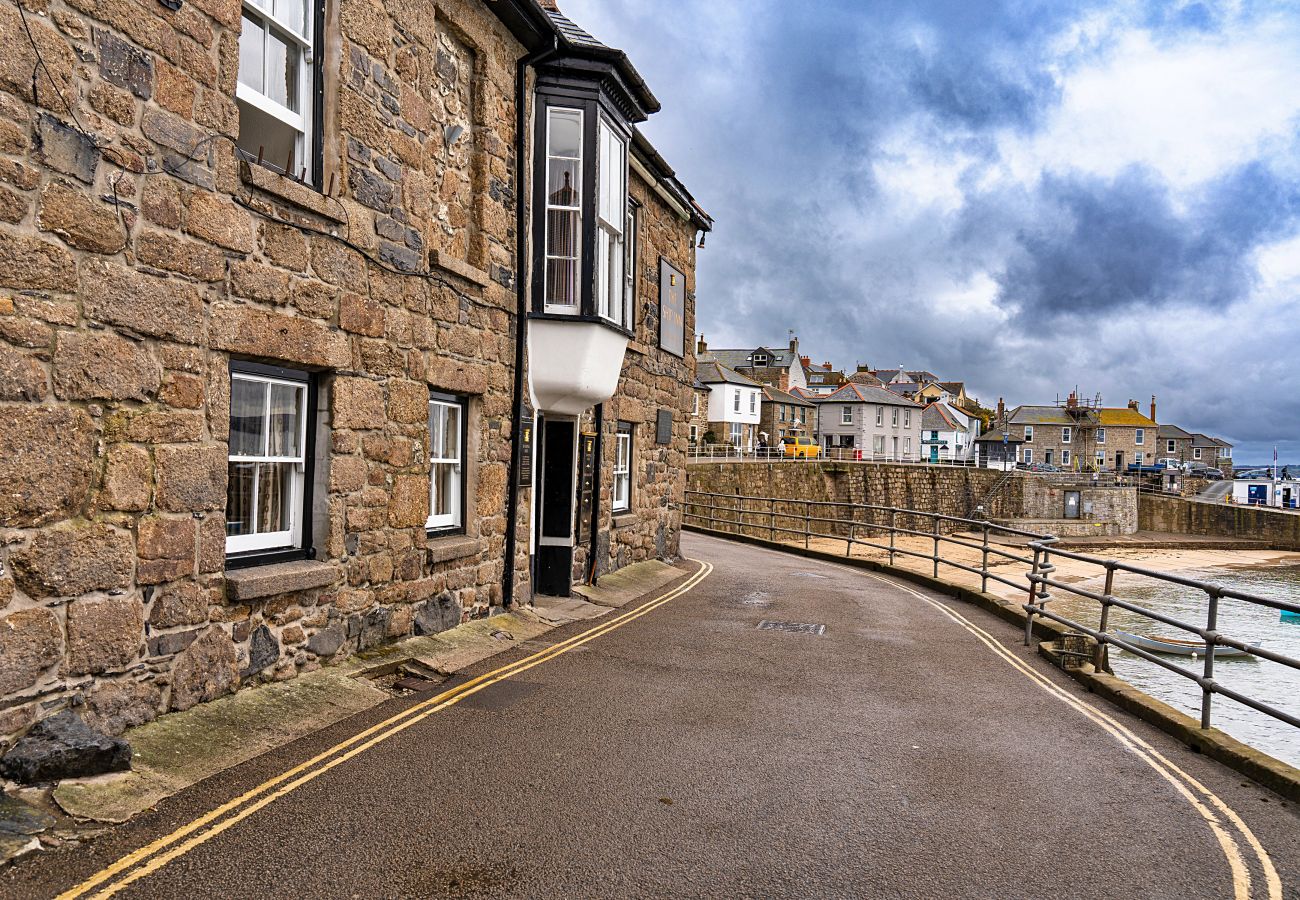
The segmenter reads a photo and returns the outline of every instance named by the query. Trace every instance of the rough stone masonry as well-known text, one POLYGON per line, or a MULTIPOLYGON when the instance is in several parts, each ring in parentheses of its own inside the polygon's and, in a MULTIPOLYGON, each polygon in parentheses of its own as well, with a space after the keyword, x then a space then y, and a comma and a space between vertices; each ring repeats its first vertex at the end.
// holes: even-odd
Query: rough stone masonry
MULTIPOLYGON (((507 523, 515 321, 515 65, 526 49, 484 0, 329 0, 324 6, 321 191, 237 157, 241 4, 235 0, 190 0, 174 10, 150 0, 24 0, 0 0, 0 418, 0 741, 9 742, 37 720, 74 705, 92 727, 112 733, 260 681, 287 679, 379 642, 438 631, 501 607, 504 566, 516 568, 517 601, 528 601, 528 490, 521 490, 519 522, 507 523), (297 367, 315 379, 314 509, 307 525, 316 556, 256 569, 228 570, 225 551, 232 359, 297 367), (430 503, 429 390, 467 397, 464 533, 432 538, 425 531, 430 503), (505 560, 505 536, 512 523, 520 539, 515 560, 505 560)), ((608 422, 638 422, 631 510, 601 523, 601 570, 676 552, 693 360, 659 351, 653 302, 640 302, 633 343, 608 422), (671 441, 658 446, 652 436, 657 409, 674 409, 671 441)), ((638 258, 637 290, 653 298, 661 256, 688 275, 687 334, 694 328, 694 230, 638 176, 631 185, 645 221, 638 258)), ((599 487, 609 510, 608 464, 599 487)))

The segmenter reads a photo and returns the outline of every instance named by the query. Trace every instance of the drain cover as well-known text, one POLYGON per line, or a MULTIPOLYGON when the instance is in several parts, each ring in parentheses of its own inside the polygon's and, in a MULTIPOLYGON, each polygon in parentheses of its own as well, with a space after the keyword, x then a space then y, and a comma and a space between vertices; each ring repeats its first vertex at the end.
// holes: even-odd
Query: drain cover
POLYGON ((824 624, 786 622, 764 620, 756 626, 760 630, 780 631, 792 633, 809 634, 819 636, 824 634, 826 628, 824 624))

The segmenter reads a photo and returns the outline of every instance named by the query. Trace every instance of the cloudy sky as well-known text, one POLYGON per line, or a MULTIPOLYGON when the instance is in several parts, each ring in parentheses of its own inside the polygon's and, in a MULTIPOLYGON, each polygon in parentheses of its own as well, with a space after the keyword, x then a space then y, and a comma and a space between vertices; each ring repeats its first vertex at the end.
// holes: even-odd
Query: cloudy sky
POLYGON ((807 354, 845 366, 926 368, 966 384, 985 404, 1049 402, 1075 387, 1112 405, 1159 396, 1159 420, 1228 437, 1239 463, 1300 455, 1300 2, 1112 2, 925 0, 561 0, 562 9, 596 36, 627 51, 665 106, 644 129, 718 224, 699 257, 698 326, 715 348, 784 342, 793 328, 807 354))

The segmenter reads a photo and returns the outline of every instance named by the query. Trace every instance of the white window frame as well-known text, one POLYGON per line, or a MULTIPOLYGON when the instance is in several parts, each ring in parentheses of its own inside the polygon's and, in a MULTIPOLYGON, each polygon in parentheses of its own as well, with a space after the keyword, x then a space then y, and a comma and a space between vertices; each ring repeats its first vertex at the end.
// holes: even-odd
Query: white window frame
POLYGON ((749 394, 749 411, 751 415, 757 411, 757 401, 758 391, 751 391, 749 394))
POLYGON ((699 439, 699 433, 697 425, 692 424, 688 426, 688 431, 689 443, 693 444, 697 444, 699 439))
POLYGON ((1202 448, 1193 448, 1193 456, 1194 460, 1201 460, 1202 456, 1202 448))
POLYGON ((1106 452, 1098 449, 1095 453, 1095 462, 1098 469, 1105 468, 1107 460, 1106 452))
MULTIPOLYGON (((637 259, 639 252, 638 242, 639 232, 639 208, 628 196, 626 220, 624 275, 625 287, 624 310, 624 324, 628 330, 635 331, 635 308, 637 259)), ((628 181, 625 175, 625 188, 628 181)))
POLYGON ((615 438, 615 457, 613 469, 612 501, 611 506, 612 512, 624 512, 630 510, 632 435, 633 424, 625 422, 618 422, 615 438))
POLYGON ((1024 425, 1024 443, 1033 443, 1033 425, 1024 425))
POLYGON ((1033 464, 1033 448, 1022 448, 1022 461, 1026 464, 1033 464))
POLYGON ((875 422, 876 426, 883 426, 883 419, 884 407, 880 405, 876 405, 876 418, 875 422))
POLYGON ((841 424, 847 425, 853 423, 853 407, 847 404, 841 407, 841 424))
POLYGON ((1144 459, 1144 455, 1143 451, 1135 451, 1135 464, 1139 466, 1143 465, 1144 459))
POLYGON ((1072 441, 1072 426, 1062 426, 1062 437, 1061 439, 1063 444, 1070 444, 1072 441))
POLYGON ((766 367, 770 360, 768 355, 764 353, 755 353, 752 358, 752 365, 756 367, 766 367))
POLYGON ((904 456, 910 456, 911 452, 911 440, 909 436, 904 439, 904 456))
POLYGON ((876 455, 883 456, 885 452, 885 435, 877 435, 873 437, 873 453, 876 455))
MULTIPOLYGON (((310 139, 313 133, 312 111, 314 106, 316 82, 314 35, 316 20, 316 1, 307 2, 304 12, 303 32, 297 32, 287 23, 273 14, 270 2, 265 6, 253 0, 242 0, 241 12, 258 21, 263 33, 261 56, 263 66, 262 83, 265 88, 268 76, 266 68, 270 55, 267 51, 268 35, 272 32, 298 48, 298 69, 297 76, 299 112, 295 112, 237 78, 236 99, 283 123, 295 132, 294 154, 288 175, 305 172, 308 181, 314 177, 310 139)), ((263 159, 278 169, 285 160, 263 159)))
POLYGON ((547 119, 546 135, 545 231, 543 235, 543 292, 544 308, 547 313, 575 315, 580 313, 582 306, 582 248, 585 230, 583 175, 583 159, 585 152, 585 111, 581 108, 550 106, 544 108, 547 119), (576 212, 578 224, 572 256, 556 256, 550 253, 549 230, 551 212, 576 212), (556 190, 551 181, 551 160, 563 160, 576 163, 578 183, 575 189, 577 205, 559 205, 551 202, 556 190), (555 155, 551 151, 550 133, 553 121, 557 118, 570 118, 576 117, 579 135, 577 157, 555 155), (553 260, 571 260, 574 266, 572 303, 552 303, 550 287, 551 269, 549 263, 553 260))
POLYGON ((743 424, 739 422, 732 422, 730 425, 730 438, 732 446, 737 448, 741 448, 743 440, 743 424))
POLYGON ((1145 435, 1145 428, 1137 428, 1135 431, 1135 445, 1141 446, 1144 445, 1145 435))
POLYGON ((627 142, 602 115, 598 121, 597 148, 596 245, 596 307, 599 316, 621 327, 630 327, 630 315, 626 307, 625 256, 625 236, 627 225, 627 142))
POLYGON ((1172 455, 1175 451, 1175 439, 1167 439, 1167 453, 1172 455))
POLYGON ((906 409, 908 410, 904 410, 904 424, 903 422, 905 428, 910 428, 911 418, 911 413, 910 409, 906 409))
POLYGON ((1102 444, 1106 443, 1106 429, 1103 427, 1097 429, 1096 432, 1095 442, 1098 444, 1102 444))
POLYGON ((742 392, 740 388, 735 388, 734 391, 733 408, 733 412, 740 413, 741 409, 741 398, 742 392))
POLYGON ((465 438, 467 431, 468 404, 462 400, 432 395, 429 399, 430 410, 438 408, 458 410, 458 419, 456 441, 457 454, 450 457, 435 456, 431 438, 428 458, 430 513, 426 521, 426 530, 437 531, 456 529, 463 525, 463 511, 465 504, 465 438), (454 475, 454 496, 451 505, 452 513, 435 515, 437 480, 433 474, 434 466, 451 464, 454 475))
POLYGON ((693 415, 699 415, 700 407, 700 395, 698 391, 693 393, 693 415))
POLYGON ((893 427, 897 427, 899 423, 899 411, 897 407, 891 408, 891 424, 893 427))
MULTIPOLYGON (((290 477, 289 501, 290 529, 279 531, 227 536, 225 546, 227 555, 270 550, 294 549, 300 546, 303 530, 306 446, 309 414, 306 382, 234 370, 230 374, 232 385, 232 414, 233 410, 233 383, 237 380, 264 385, 264 414, 263 427, 264 449, 268 450, 271 433, 270 417, 271 413, 270 390, 272 385, 288 386, 296 391, 300 408, 297 456, 243 455, 228 454, 228 463, 262 463, 287 464, 290 477)), ((253 525, 256 529, 260 479, 260 471, 255 469, 251 507, 253 511, 253 525)))

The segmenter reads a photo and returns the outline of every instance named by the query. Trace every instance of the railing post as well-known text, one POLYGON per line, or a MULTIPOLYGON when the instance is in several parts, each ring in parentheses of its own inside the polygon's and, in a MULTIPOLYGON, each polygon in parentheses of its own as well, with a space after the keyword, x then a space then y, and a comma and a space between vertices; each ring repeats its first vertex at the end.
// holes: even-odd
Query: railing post
POLYGON ((768 498, 769 506, 769 540, 775 543, 775 508, 776 498, 768 498))
MULTIPOLYGON (((1109 615, 1111 604, 1110 600, 1113 594, 1113 587, 1115 568, 1114 560, 1106 562, 1106 575, 1102 603, 1099 631, 1103 635, 1107 632, 1109 615)), ((1104 642, 1099 640, 1095 649, 1093 665, 1095 673, 1102 673, 1105 669, 1107 646, 1104 642)))
MULTIPOLYGON (((1029 588, 1029 597, 1026 614, 1025 635, 1024 641, 1026 646, 1032 646, 1032 628, 1036 595, 1040 586, 1031 576, 1029 588)), ((1041 547, 1035 547, 1031 575, 1035 576, 1039 574, 1040 563, 1043 553, 1041 547)))
POLYGON ((939 574, 940 542, 940 536, 941 520, 938 514, 933 514, 933 542, 934 546, 933 563, 933 577, 937 579, 939 574))
POLYGON ((981 593, 987 593, 988 577, 989 535, 989 526, 986 520, 982 526, 982 553, 981 576, 981 593))
POLYGON ((810 531, 811 527, 810 514, 810 502, 805 499, 805 510, 804 523, 805 527, 804 531, 805 539, 805 549, 810 548, 810 531))
POLYGON ((1213 689, 1207 682, 1212 682, 1214 671, 1214 649, 1216 645, 1217 633, 1217 620, 1219 597, 1217 590, 1208 590, 1209 605, 1207 617, 1206 653, 1204 665, 1204 678, 1207 683, 1202 686, 1203 693, 1201 715, 1201 729, 1207 729, 1211 728, 1211 720, 1213 689))
POLYGON ((895 562, 896 508, 890 508, 890 523, 889 527, 890 531, 889 546, 889 564, 892 568, 895 562))

